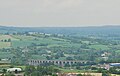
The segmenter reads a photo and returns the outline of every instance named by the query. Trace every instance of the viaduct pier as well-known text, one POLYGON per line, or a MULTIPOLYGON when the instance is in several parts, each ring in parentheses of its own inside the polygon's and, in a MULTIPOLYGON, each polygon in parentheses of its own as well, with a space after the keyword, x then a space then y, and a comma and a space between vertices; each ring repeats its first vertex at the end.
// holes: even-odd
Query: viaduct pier
POLYGON ((60 65, 64 65, 66 64, 71 65, 79 63, 77 64, 82 63, 83 63, 83 64, 88 62, 86 61, 76 61, 64 60, 65 61, 59 60, 38 60, 30 59, 32 60, 28 60, 28 64, 31 65, 38 66, 36 65, 47 64, 60 65))

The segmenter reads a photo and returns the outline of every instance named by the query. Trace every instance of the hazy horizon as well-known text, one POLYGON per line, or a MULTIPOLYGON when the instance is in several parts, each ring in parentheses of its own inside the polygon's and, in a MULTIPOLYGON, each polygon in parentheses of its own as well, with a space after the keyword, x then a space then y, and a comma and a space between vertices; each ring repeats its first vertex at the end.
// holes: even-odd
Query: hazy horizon
POLYGON ((25 28, 29 27, 27 28, 31 27, 29 28, 34 27, 32 28, 36 27, 34 28, 39 27, 37 28, 42 27, 48 28, 46 27, 50 28, 48 27, 54 27, 52 28, 57 27, 82 27, 80 28, 84 27, 82 28, 87 27, 120 27, 120 25, 94 25, 82 26, 20 26, 16 25, 18 26, 14 25, 0 25, 2 27, 27 27, 25 28))
POLYGON ((120 24, 120 8, 119 10, 120 4, 120 0, 6 0, 0 0, 0 25, 8 26, 23 27, 81 27, 96 26, 111 25, 115 26, 120 24))

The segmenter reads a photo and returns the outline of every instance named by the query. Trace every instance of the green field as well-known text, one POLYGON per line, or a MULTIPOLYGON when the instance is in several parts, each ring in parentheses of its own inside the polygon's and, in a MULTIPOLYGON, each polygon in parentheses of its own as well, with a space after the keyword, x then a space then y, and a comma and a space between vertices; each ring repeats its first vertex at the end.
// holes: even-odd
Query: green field
POLYGON ((0 42, 0 48, 9 48, 11 46, 11 42, 0 42))
POLYGON ((108 46, 104 45, 91 45, 88 47, 93 48, 97 50, 108 50, 109 49, 108 46))
POLYGON ((3 40, 7 39, 11 39, 12 41, 17 40, 19 40, 15 38, 11 35, 0 35, 0 41, 3 40))
POLYGON ((46 57, 38 55, 32 55, 32 59, 35 59, 46 60, 46 57))
MULTIPOLYGON (((17 57, 25 57, 25 54, 27 54, 22 51, 27 49, 28 51, 27 53, 29 58, 36 59, 47 60, 49 55, 50 59, 57 60, 68 60, 66 59, 74 60, 95 60, 99 60, 102 58, 100 57, 104 52, 101 51, 109 51, 109 55, 113 55, 110 53, 113 53, 113 48, 115 48, 115 52, 118 56, 120 55, 119 50, 120 44, 118 45, 113 45, 115 46, 105 44, 99 43, 99 41, 87 38, 83 39, 82 38, 70 37, 65 37, 49 36, 37 34, 33 35, 26 35, 22 34, 24 35, 0 35, 0 40, 7 39, 11 38, 11 41, 9 42, 0 41, 0 47, 1 51, 0 52, 5 52, 8 48, 10 50, 9 53, 2 53, 0 57, 3 58, 11 58, 11 56, 15 55, 17 57), (94 59, 92 57, 96 57, 94 59), (4 50, 3 48, 5 48, 5 51, 4 50), (8 55, 8 56, 5 55, 9 54, 8 55), (99 55, 98 53, 99 50, 99 55)), ((107 54, 106 56, 108 56, 107 54)))
POLYGON ((5 40, 11 39, 11 41, 17 41, 19 40, 15 38, 10 35, 0 35, 0 48, 7 48, 11 47, 11 42, 7 42, 7 40, 5 43, 5 40))
MULTIPOLYGON (((48 44, 48 47, 54 47, 54 46, 66 46, 67 47, 67 46, 71 46, 72 44, 69 44, 68 42, 65 41, 65 39, 56 38, 56 39, 52 37, 51 38, 37 38, 37 40, 35 40, 35 37, 32 37, 32 36, 14 36, 16 38, 21 40, 12 41, 12 47, 19 47, 20 46, 20 47, 29 46, 32 44, 35 43, 35 44, 48 44), (57 40, 56 39, 57 39, 57 40), (59 39, 59 40, 58 39, 59 39)), ((76 46, 76 45, 75 46, 76 46)))

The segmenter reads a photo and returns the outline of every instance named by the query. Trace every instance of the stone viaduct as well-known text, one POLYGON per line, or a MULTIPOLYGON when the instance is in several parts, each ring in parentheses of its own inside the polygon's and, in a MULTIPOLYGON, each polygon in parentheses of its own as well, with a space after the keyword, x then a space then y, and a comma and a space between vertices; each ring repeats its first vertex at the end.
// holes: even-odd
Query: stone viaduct
POLYGON ((64 61, 60 60, 35 60, 31 59, 33 60, 28 60, 28 64, 31 65, 38 66, 36 65, 45 64, 51 64, 63 66, 63 65, 68 64, 70 65, 78 63, 87 63, 87 61, 72 61, 68 60, 64 61))

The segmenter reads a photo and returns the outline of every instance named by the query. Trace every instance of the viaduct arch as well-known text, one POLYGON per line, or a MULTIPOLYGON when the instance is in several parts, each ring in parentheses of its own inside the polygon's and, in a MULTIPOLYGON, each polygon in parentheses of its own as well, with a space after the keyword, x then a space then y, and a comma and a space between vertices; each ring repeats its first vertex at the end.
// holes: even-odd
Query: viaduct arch
POLYGON ((66 64, 73 65, 71 64, 82 63, 87 63, 87 61, 76 61, 64 60, 66 61, 58 60, 35 60, 31 59, 33 60, 28 60, 28 64, 31 65, 38 66, 36 65, 45 64, 47 63, 48 64, 61 65, 62 66, 66 64))

